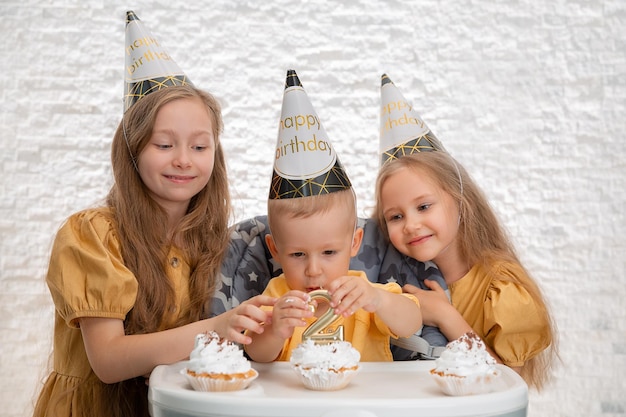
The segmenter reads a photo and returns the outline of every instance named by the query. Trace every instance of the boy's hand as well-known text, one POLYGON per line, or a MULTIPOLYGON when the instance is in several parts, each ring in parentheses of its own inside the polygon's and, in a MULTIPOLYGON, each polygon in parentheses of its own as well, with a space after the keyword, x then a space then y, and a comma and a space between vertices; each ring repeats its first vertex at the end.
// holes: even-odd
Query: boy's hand
POLYGON ((374 287, 368 282, 359 277, 353 276, 344 276, 336 279, 331 282, 328 289, 331 299, 330 307, 334 308, 335 313, 344 317, 348 317, 361 308, 369 312, 376 312, 380 303, 380 295, 379 290, 374 287))
POLYGON ((300 326, 304 326, 307 324, 303 319, 313 315, 308 303, 310 299, 309 295, 303 291, 291 290, 283 296, 274 304, 271 327, 274 335, 283 339, 286 339, 292 336, 295 327, 300 326))

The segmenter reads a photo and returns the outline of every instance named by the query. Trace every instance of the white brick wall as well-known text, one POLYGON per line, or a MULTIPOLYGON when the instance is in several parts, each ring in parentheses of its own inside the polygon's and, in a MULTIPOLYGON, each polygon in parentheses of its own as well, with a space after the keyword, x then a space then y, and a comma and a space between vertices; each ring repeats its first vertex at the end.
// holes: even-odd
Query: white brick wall
POLYGON ((623 375, 626 370, 626 239, 625 213, 626 191, 626 3, 622 0, 543 1, 401 0, 381 2, 375 0, 311 1, 301 6, 291 1, 196 1, 192 2, 138 1, 134 5, 117 7, 108 2, 70 0, 49 2, 3 0, 0 4, 0 95, 0 133, 2 178, 0 182, 0 390, 1 416, 28 417, 50 350, 53 306, 43 280, 53 234, 66 216, 103 198, 110 184, 109 144, 122 110, 124 21, 125 7, 132 7, 196 84, 215 93, 224 104, 225 138, 238 220, 264 212, 286 69, 296 69, 357 190, 362 216, 370 213, 377 159, 379 76, 386 71, 421 114, 434 132, 484 187, 519 247, 522 258, 547 291, 560 331, 562 361, 553 384, 541 394, 531 393, 529 416, 626 416, 623 375))

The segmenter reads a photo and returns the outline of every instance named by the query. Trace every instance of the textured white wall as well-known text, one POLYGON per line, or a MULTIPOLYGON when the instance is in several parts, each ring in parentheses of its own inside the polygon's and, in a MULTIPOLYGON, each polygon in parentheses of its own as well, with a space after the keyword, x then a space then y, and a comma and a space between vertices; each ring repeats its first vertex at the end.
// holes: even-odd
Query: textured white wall
POLYGON ((153 32, 195 84, 216 94, 223 104, 226 129, 224 135, 238 219, 264 213, 286 69, 295 68, 355 186, 362 216, 371 212, 376 168, 380 74, 386 71, 440 139, 483 186, 518 246, 522 257, 548 294, 560 331, 562 361, 553 384, 541 394, 531 393, 529 416, 626 416, 623 377, 626 366, 626 238, 625 213, 626 185, 626 2, 620 0, 375 1, 365 0, 295 2, 291 1, 141 1, 116 7, 113 2, 68 0, 47 2, 4 0, 0 3, 0 95, 0 161, 2 172, 0 184, 0 416, 28 417, 50 353, 53 307, 43 279, 53 235, 65 216, 101 200, 110 186, 109 144, 122 112, 124 25, 125 10, 131 7, 153 32))

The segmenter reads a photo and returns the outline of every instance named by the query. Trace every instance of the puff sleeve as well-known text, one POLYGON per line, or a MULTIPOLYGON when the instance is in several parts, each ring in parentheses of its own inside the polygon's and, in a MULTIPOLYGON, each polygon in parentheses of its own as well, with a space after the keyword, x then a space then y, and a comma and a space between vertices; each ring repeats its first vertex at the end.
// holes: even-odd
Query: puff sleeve
POLYGON ((135 302, 138 284, 132 272, 124 265, 118 239, 106 209, 95 209, 77 213, 70 217, 58 232, 53 245, 48 272, 46 279, 58 314, 71 327, 78 327, 78 319, 82 317, 93 317, 114 318, 123 320, 135 302))
POLYGON ((551 342, 549 319, 544 307, 537 303, 526 289, 512 279, 512 275, 519 274, 525 274, 523 270, 511 264, 503 264, 494 271, 494 276, 487 291, 484 306, 484 332, 486 343, 492 347, 506 365, 513 367, 523 366, 525 362, 538 354, 549 346, 551 342))

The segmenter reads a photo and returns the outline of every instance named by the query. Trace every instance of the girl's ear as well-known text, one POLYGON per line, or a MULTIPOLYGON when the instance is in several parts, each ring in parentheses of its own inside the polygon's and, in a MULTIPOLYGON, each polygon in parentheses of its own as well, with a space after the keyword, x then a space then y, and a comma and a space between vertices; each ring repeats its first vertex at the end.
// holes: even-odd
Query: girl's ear
POLYGON ((362 227, 357 227, 354 233, 351 248, 351 257, 356 256, 359 250, 360 246, 362 242, 364 232, 362 227))

